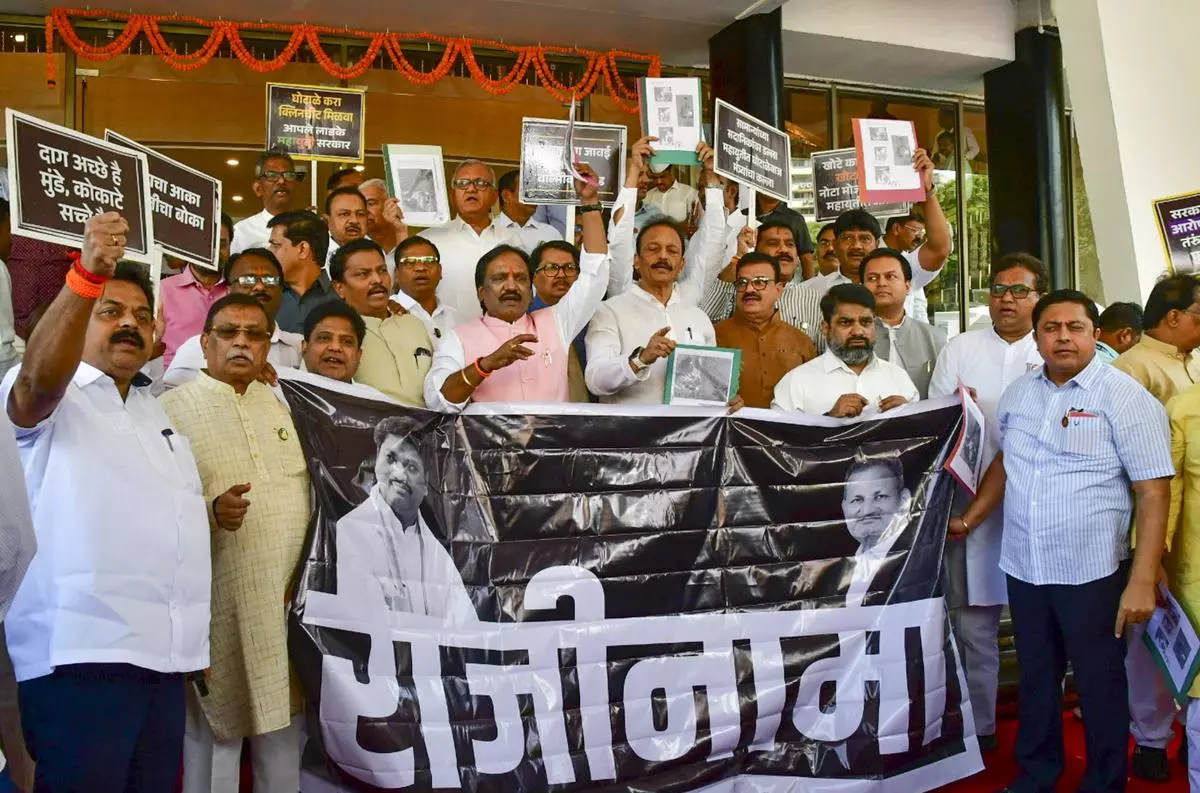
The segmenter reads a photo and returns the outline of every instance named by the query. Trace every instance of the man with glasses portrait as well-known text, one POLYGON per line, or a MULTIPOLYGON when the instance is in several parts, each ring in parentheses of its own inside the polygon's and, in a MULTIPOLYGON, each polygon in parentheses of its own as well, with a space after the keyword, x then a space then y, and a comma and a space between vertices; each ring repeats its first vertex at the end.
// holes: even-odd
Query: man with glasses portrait
POLYGON ((291 158, 287 153, 268 151, 259 156, 255 166, 255 180, 252 190, 262 203, 262 211, 235 223, 233 239, 230 248, 231 253, 236 254, 251 248, 266 248, 270 238, 269 222, 274 216, 292 209, 293 192, 302 175, 297 172, 291 158))
POLYGON ((492 168, 479 160, 466 160, 457 167, 451 180, 452 199, 457 216, 448 224, 420 232, 420 236, 433 243, 439 251, 443 271, 438 293, 440 300, 453 308, 464 321, 482 316, 474 279, 475 266, 483 255, 499 245, 522 246, 521 237, 513 230, 504 228, 490 214, 498 199, 496 174, 492 168))
POLYGON ((739 394, 747 407, 769 408, 777 384, 787 372, 817 356, 816 346, 804 332, 783 320, 776 306, 785 289, 780 261, 767 253, 749 252, 738 260, 735 282, 735 308, 732 315, 715 326, 717 346, 742 349, 742 367, 739 382, 739 394))
POLYGON ((437 291, 442 279, 442 269, 440 251, 433 243, 420 236, 403 239, 397 246, 394 253, 394 266, 396 291, 390 300, 423 323, 435 347, 458 323, 458 314, 454 308, 438 298, 437 291))
MULTIPOLYGON (((578 279, 580 270, 578 248, 561 240, 550 240, 540 244, 531 252, 531 260, 534 268, 533 285, 534 293, 530 311, 556 305, 568 292, 578 279)), ((586 327, 579 331, 570 343, 568 367, 568 386, 571 402, 587 402, 592 401, 584 380, 586 361, 586 327)))
MULTIPOLYGON (((280 330, 276 320, 282 303, 284 279, 283 267, 273 253, 264 248, 252 248, 231 256, 224 266, 224 280, 229 286, 230 294, 245 294, 257 300, 266 312, 271 324, 271 342, 266 361, 277 369, 282 367, 299 368, 302 358, 303 337, 299 334, 280 330)), ((166 389, 175 388, 195 380, 199 371, 205 367, 205 357, 201 345, 201 337, 197 335, 186 341, 178 350, 163 378, 166 389)))

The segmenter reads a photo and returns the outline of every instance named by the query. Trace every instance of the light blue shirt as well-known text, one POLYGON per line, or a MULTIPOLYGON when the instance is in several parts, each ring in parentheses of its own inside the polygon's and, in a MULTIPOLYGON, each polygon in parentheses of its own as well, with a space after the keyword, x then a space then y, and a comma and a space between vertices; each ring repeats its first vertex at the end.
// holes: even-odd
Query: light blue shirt
POLYGON ((1097 341, 1095 346, 1096 348, 1096 357, 1106 364, 1112 364, 1120 354, 1110 346, 1103 342, 1097 341))
POLYGON ((1174 476, 1167 415, 1161 404, 1134 379, 1096 358, 1062 387, 1052 384, 1041 367, 1013 382, 1000 398, 997 414, 1007 482, 1004 500, 1004 522, 1000 567, 1006 574, 1033 585, 1079 585, 1110 576, 1129 554, 1129 529, 1132 506, 1131 482, 1174 476))

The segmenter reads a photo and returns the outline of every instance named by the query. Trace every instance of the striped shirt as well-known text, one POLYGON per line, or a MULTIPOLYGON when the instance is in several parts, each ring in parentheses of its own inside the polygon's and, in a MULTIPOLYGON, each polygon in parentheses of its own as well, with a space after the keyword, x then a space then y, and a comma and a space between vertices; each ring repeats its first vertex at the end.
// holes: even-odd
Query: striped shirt
POLYGON ((1034 585, 1080 585, 1111 575, 1128 555, 1132 503, 1130 482, 1174 476, 1169 427, 1164 408, 1134 379, 1094 357, 1082 371, 1061 387, 1054 385, 1039 368, 1014 381, 1000 398, 997 414, 1007 482, 1004 500, 1004 523, 1000 567, 1009 576, 1034 585))

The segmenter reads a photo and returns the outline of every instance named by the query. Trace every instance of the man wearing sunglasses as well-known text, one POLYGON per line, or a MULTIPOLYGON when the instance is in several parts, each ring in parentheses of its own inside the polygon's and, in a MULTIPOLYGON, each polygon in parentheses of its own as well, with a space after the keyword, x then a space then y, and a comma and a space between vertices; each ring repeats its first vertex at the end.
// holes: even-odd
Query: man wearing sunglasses
POLYGON ((747 407, 769 408, 776 386, 785 374, 801 364, 816 357, 817 351, 814 344, 804 332, 784 321, 775 307, 785 288, 781 265, 775 257, 759 252, 748 252, 738 261, 734 286, 736 298, 733 315, 715 326, 717 346, 742 349, 742 368, 739 381, 739 393, 747 407))
POLYGON ((159 403, 178 432, 169 443, 190 445, 210 514, 212 561, 210 662, 199 697, 189 697, 183 756, 185 793, 236 788, 243 740, 249 739, 255 776, 265 791, 294 791, 299 783, 299 717, 293 718, 288 664, 286 607, 289 579, 300 557, 310 511, 309 484, 305 460, 289 411, 263 381, 274 324, 264 305, 250 295, 233 293, 216 302, 208 313, 200 340, 206 363, 193 382, 165 394, 159 403))
POLYGON ((457 215, 451 222, 443 226, 424 230, 419 235, 434 243, 440 252, 443 276, 438 292, 439 299, 452 307, 463 321, 480 317, 482 312, 475 285, 475 267, 482 256, 500 244, 522 247, 521 237, 513 230, 504 228, 490 214, 498 199, 496 174, 490 166, 477 160, 466 160, 457 167, 451 181, 452 199, 457 215))
MULTIPOLYGON (((980 470, 986 470, 999 450, 1000 436, 996 422, 997 408, 1001 396, 1011 383, 1043 364, 1033 334, 1033 313, 1039 297, 1047 291, 1046 269, 1038 259, 1026 254, 1008 254, 997 261, 992 269, 988 307, 993 327, 967 331, 952 338, 939 354, 929 386, 930 398, 953 394, 961 383, 969 389, 985 417, 985 433, 980 470)), ((996 748, 996 701, 999 667, 998 631, 1001 613, 1007 601, 1006 580, 999 567, 1003 516, 1002 506, 981 521, 965 539, 953 533, 962 527, 953 524, 945 552, 947 605, 963 661, 980 745, 986 752, 996 748)), ((956 510, 965 509, 971 495, 961 487, 956 494, 956 510)))
MULTIPOLYGON (((224 278, 232 294, 249 295, 262 305, 271 323, 271 342, 267 360, 275 368, 285 367, 298 368, 302 360, 302 335, 280 330, 275 320, 282 302, 284 277, 282 266, 277 258, 266 248, 252 248, 230 257, 225 266, 224 278)), ((198 372, 205 366, 200 337, 196 335, 181 345, 163 379, 164 385, 169 389, 178 387, 195 380, 198 372)))
POLYGON ((275 216, 292 208, 293 192, 301 177, 296 171, 291 157, 287 153, 267 151, 259 156, 255 166, 255 180, 252 190, 262 203, 262 211, 240 221, 234 227, 234 234, 230 249, 235 254, 251 248, 266 248, 270 238, 268 223, 275 216))
POLYGON ((398 244, 394 253, 395 281, 396 291, 390 300, 423 322, 435 348, 459 323, 458 312, 438 297, 437 291, 442 278, 442 269, 440 253, 437 247, 423 237, 418 236, 405 239, 398 244))

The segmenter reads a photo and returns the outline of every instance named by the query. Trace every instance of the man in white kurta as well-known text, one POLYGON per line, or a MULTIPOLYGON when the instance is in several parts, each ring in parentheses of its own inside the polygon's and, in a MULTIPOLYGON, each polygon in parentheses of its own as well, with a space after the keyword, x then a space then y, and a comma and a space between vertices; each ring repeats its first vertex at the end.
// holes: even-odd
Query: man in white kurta
MULTIPOLYGON (((1001 259, 993 275, 989 308, 994 327, 968 331, 953 337, 939 355, 929 387, 930 399, 954 393, 960 382, 972 390, 985 419, 985 433, 980 470, 986 470, 998 451, 1000 439, 995 417, 1000 397, 1010 384, 1042 363, 1032 331, 1032 314, 1046 277, 1039 261, 1028 259, 1001 259), (1013 286, 1029 289, 1019 298, 1008 288, 1013 286)), ((1002 505, 969 533, 965 540, 953 538, 953 524, 944 559, 946 574, 946 597, 953 630, 961 651, 978 735, 985 749, 994 744, 996 702, 999 668, 998 632, 1001 613, 1007 601, 1006 579, 999 566, 1003 523, 1002 505)), ((963 510, 972 498, 961 487, 956 495, 956 509, 963 510)))

